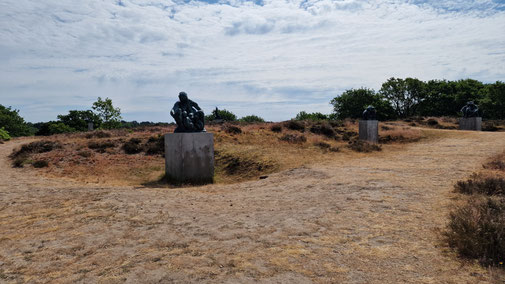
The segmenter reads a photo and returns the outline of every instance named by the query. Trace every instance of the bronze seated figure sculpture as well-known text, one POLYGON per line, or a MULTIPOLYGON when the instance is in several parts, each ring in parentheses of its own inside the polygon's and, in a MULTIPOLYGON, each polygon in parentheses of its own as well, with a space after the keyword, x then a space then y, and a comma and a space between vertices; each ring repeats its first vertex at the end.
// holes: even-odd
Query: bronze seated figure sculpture
POLYGON ((377 120, 376 111, 376 109, 371 105, 369 105, 365 110, 363 113, 362 119, 365 120, 377 120))
POLYGON ((198 104, 189 99, 185 92, 179 92, 179 101, 175 103, 170 113, 177 123, 177 127, 174 132, 177 133, 200 132, 205 132, 204 125, 204 114, 202 110, 198 105, 198 104))
POLYGON ((464 118, 476 117, 480 117, 480 114, 479 109, 477 105, 475 105, 473 101, 469 101, 461 110, 462 113, 464 118))

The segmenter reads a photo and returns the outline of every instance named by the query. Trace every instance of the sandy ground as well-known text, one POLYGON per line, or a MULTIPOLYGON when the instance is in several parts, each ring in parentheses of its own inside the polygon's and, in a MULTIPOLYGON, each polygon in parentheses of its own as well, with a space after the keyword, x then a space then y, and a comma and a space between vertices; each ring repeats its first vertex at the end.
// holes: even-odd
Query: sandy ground
POLYGON ((172 189, 160 188, 102 187, 34 176, 24 169, 12 169, 6 157, 14 148, 27 140, 15 140, 0 146, 0 282, 65 283, 287 283, 479 283, 498 282, 503 275, 460 260, 443 245, 440 234, 447 220, 449 207, 456 195, 451 192, 453 183, 479 168, 486 158, 505 149, 505 133, 444 131, 443 138, 423 141, 396 149, 387 149, 381 153, 365 154, 320 165, 299 168, 272 175, 267 179, 230 185, 212 185, 200 187, 172 189))

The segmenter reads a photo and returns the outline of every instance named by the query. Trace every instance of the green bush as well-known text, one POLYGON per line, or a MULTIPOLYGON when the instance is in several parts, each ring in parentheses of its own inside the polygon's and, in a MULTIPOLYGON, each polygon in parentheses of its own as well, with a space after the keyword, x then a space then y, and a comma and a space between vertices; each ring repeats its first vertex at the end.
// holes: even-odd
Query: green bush
POLYGON ((258 116, 254 115, 247 115, 249 116, 245 116, 239 119, 239 121, 243 122, 252 123, 259 123, 264 122, 266 121, 262 118, 258 116))
POLYGON ((57 123, 53 123, 48 126, 49 132, 51 135, 56 134, 69 133, 76 132, 76 129, 73 128, 61 122, 55 122, 57 123))
POLYGON ((296 115, 295 120, 311 120, 316 121, 321 120, 325 120, 329 119, 329 116, 318 112, 312 113, 308 113, 304 111, 301 111, 296 115))
POLYGON ((7 141, 11 139, 11 138, 8 131, 5 130, 3 126, 1 129, 0 127, 0 141, 7 141))
POLYGON ((220 119, 224 121, 236 121, 237 119, 236 115, 229 111, 225 109, 221 110, 216 109, 209 115, 205 116, 205 121, 213 121, 217 119, 220 119))

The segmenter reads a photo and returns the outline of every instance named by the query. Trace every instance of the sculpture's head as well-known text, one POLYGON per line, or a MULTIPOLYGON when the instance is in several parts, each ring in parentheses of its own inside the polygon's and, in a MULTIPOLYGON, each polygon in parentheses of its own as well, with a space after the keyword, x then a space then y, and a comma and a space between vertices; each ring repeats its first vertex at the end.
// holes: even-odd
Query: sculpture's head
POLYGON ((374 110, 375 110, 374 106, 370 105, 367 107, 367 110, 371 110, 369 111, 374 110))
POLYGON ((180 102, 186 102, 188 101, 188 97, 186 93, 184 92, 180 92, 179 94, 179 98, 180 102))
POLYGON ((474 101, 469 101, 468 103, 467 101, 467 105, 474 105, 474 101))

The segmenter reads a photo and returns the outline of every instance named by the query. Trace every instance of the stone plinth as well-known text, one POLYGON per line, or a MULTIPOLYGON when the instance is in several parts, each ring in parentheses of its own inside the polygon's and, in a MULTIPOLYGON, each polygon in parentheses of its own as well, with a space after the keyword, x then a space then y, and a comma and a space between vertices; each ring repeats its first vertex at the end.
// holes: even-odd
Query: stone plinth
POLYGON ((470 117, 468 118, 461 118, 459 122, 459 128, 460 130, 464 130, 481 131, 482 129, 482 117, 470 117))
POLYGON ((93 131, 94 130, 94 126, 93 122, 88 122, 88 131, 93 131))
POLYGON ((359 139, 362 140, 372 143, 378 143, 378 120, 360 120, 359 123, 359 139))
POLYGON ((200 184, 213 182, 214 170, 214 149, 213 134, 202 132, 197 133, 171 133, 165 135, 165 155, 166 177, 169 182, 180 183, 196 183, 200 184))

